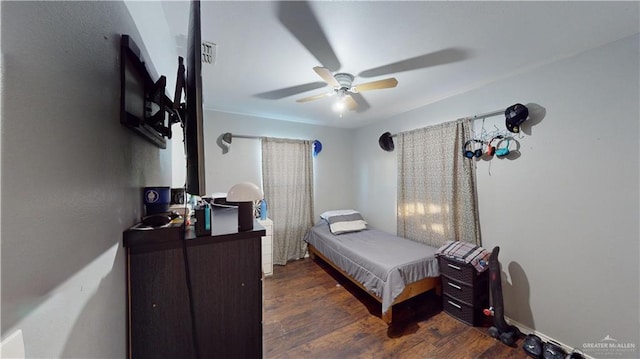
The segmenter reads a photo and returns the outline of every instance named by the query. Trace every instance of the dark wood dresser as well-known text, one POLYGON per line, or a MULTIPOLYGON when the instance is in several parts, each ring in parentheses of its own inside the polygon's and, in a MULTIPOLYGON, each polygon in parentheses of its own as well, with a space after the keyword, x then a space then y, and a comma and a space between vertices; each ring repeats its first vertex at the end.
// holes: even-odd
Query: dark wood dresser
POLYGON ((214 210, 211 236, 194 237, 192 230, 181 225, 161 229, 145 230, 130 229, 124 232, 124 244, 127 254, 128 332, 128 358, 150 358, 262 358, 262 300, 261 237, 265 235, 265 229, 255 221, 253 231, 237 232, 237 213, 234 209, 214 210))
POLYGON ((489 284, 488 269, 479 274, 473 266, 450 257, 438 256, 443 290, 443 310, 457 319, 471 326, 478 326, 487 321, 482 310, 489 307, 489 284))

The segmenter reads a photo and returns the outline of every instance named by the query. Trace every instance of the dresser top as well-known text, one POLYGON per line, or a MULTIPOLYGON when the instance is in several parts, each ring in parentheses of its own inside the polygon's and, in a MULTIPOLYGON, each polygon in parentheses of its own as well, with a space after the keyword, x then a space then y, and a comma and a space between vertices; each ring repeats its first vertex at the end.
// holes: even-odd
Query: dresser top
POLYGON ((185 226, 182 224, 176 224, 166 228, 160 228, 148 230, 143 230, 135 229, 136 225, 123 232, 123 243, 125 247, 132 248, 137 248, 147 250, 157 250, 181 246, 182 240, 187 240, 187 246, 205 244, 220 241, 238 240, 254 238, 258 240, 267 233, 265 229, 256 219, 254 222, 254 227, 251 231, 238 232, 237 208, 223 208, 212 210, 212 235, 196 237, 193 226, 185 226))

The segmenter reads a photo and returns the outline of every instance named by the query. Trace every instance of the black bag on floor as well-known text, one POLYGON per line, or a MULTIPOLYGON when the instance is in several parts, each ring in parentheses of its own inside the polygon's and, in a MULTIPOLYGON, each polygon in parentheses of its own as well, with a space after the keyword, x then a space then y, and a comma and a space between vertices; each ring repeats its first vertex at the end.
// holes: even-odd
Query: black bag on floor
POLYGON ((575 348, 574 351, 568 354, 566 358, 567 359, 584 359, 584 356, 580 353, 575 351, 575 348))
POLYGON ((543 359, 565 359, 567 355, 567 354, 560 346, 555 343, 551 342, 546 342, 543 347, 543 359))
POLYGON ((541 339, 537 336, 533 334, 528 334, 524 340, 522 347, 527 355, 533 358, 542 358, 543 348, 543 343, 541 339))

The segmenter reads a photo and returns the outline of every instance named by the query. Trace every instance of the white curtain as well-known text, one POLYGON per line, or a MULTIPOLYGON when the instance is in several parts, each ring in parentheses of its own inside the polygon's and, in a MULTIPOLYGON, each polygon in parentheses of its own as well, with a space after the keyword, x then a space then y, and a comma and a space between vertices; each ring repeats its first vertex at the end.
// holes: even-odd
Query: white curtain
POLYGON ((268 208, 268 214, 273 222, 273 263, 284 265, 290 260, 300 259, 305 255, 307 247, 303 239, 304 235, 313 224, 313 180, 312 141, 262 138, 262 157, 263 189, 268 208))
POLYGON ((464 144, 470 137, 469 120, 460 120, 397 134, 398 176, 398 202, 397 231, 399 236, 404 237, 436 247, 440 247, 448 240, 460 240, 480 245, 480 236, 475 187, 475 166, 472 159, 464 158, 463 153, 464 144))

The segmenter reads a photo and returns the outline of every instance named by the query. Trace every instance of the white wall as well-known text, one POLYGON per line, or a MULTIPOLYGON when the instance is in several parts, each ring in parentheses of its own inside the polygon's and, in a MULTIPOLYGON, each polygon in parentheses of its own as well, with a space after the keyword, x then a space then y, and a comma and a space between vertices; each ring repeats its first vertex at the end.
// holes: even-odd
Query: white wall
MULTIPOLYGON (((490 249, 499 244, 501 248, 506 314, 511 318, 573 347, 582 348, 583 343, 600 342, 607 334, 623 343, 640 345, 639 284, 639 140, 639 39, 636 35, 433 104, 356 131, 354 158, 358 206, 373 226, 396 233, 396 154, 383 152, 377 145, 377 139, 385 130, 395 133, 498 109, 520 102, 535 110, 531 120, 525 123, 519 157, 476 161, 480 220, 484 247, 490 249)), ((485 128, 492 130, 494 124, 504 129, 504 116, 486 119, 485 128)), ((631 354, 626 357, 637 357, 637 351, 631 354)))
POLYGON ((235 184, 242 181, 249 181, 261 186, 261 148, 260 141, 256 139, 233 138, 229 151, 225 153, 219 144, 219 137, 226 132, 242 135, 278 137, 283 138, 318 140, 322 143, 323 149, 314 160, 314 209, 316 217, 325 210, 339 208, 352 208, 355 198, 351 190, 353 186, 351 154, 353 150, 352 143, 353 130, 349 130, 296 123, 207 110, 205 111, 206 155, 206 184, 208 193, 226 192, 235 184))
MULTIPOLYGON (((24 339, 26 356, 32 358, 122 358, 126 356, 125 254, 122 245, 122 232, 137 221, 142 213, 142 187, 170 183, 170 150, 160 150, 119 124, 119 46, 121 33, 129 33, 144 52, 144 46, 127 8, 123 2, 1 2, 2 28, 2 162, 2 263, 2 338, 21 328, 24 339)), ((160 73, 176 73, 174 67, 168 69, 157 68, 160 73)))

